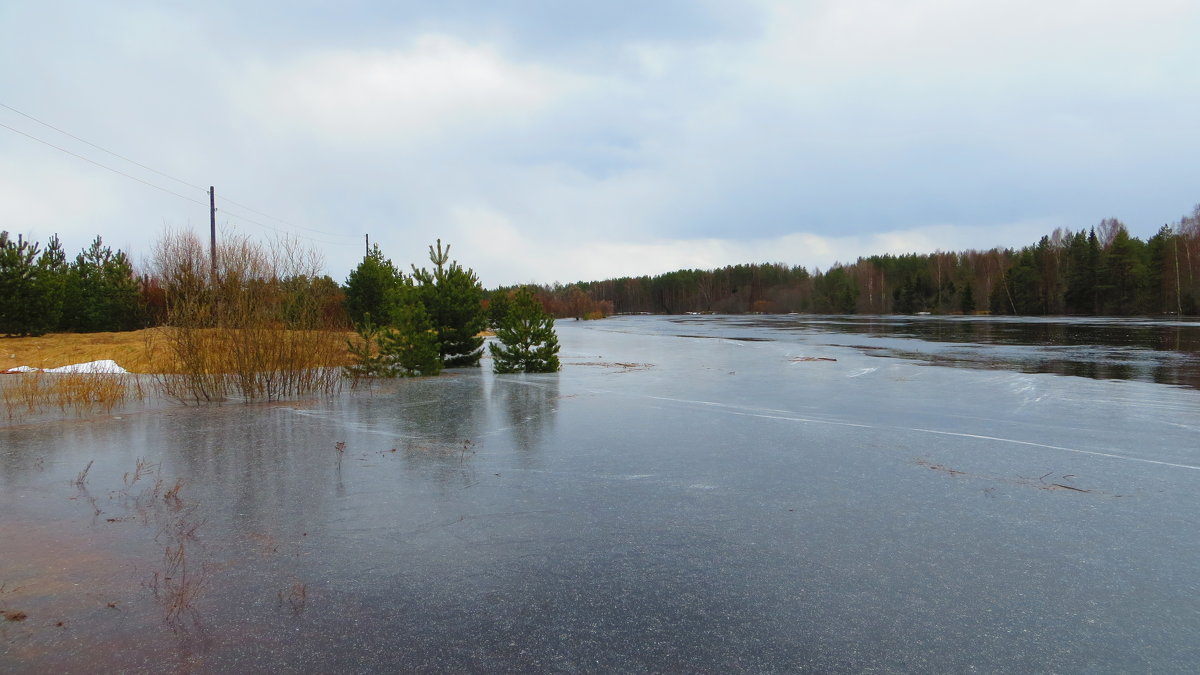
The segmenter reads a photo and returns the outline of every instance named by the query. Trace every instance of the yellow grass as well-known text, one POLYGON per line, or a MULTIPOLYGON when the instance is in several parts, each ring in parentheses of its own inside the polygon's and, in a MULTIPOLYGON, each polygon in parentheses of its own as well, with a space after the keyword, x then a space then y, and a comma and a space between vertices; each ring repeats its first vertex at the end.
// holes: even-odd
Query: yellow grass
MULTIPOLYGON (((153 328, 137 331, 125 332, 76 334, 68 333, 50 334, 39 337, 15 338, 0 338, 0 371, 19 366, 30 366, 36 368, 52 368, 98 360, 110 359, 130 372, 145 374, 171 372, 175 369, 170 360, 170 352, 162 329, 153 328)), ((334 366, 349 365, 348 351, 343 361, 324 365, 334 366)))

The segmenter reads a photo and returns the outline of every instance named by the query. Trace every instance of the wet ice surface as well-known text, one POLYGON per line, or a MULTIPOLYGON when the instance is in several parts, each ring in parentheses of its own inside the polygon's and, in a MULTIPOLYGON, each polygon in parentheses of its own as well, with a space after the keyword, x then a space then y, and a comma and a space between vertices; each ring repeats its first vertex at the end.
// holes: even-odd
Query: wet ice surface
POLYGON ((928 358, 878 358, 859 346, 900 338, 795 327, 793 317, 747 319, 630 317, 596 322, 559 322, 565 369, 556 375, 494 377, 484 369, 344 394, 330 401, 162 410, 0 429, 0 611, 24 611, 24 621, 0 621, 0 669, 251 670, 372 672, 380 669, 817 671, 1189 671, 1200 661, 1200 595, 1195 573, 1199 559, 1200 391, 1180 386, 980 368, 927 368, 928 358), (204 576, 188 610, 165 621, 171 602, 165 590, 165 552, 196 522, 195 537, 184 539, 189 573, 204 576), (127 485, 139 457, 156 463, 166 488, 181 480, 177 504, 149 491, 150 476, 127 485), (83 489, 70 483, 94 459, 83 489))

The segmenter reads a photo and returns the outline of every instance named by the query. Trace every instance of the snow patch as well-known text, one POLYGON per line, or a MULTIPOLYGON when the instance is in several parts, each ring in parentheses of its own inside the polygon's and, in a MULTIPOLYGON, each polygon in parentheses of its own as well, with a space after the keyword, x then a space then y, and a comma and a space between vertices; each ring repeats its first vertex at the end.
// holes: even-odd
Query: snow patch
POLYGON ((1 372, 8 374, 38 372, 76 374, 124 374, 129 372, 112 360, 106 359, 77 364, 73 364, 51 369, 39 369, 27 366, 18 366, 1 372))

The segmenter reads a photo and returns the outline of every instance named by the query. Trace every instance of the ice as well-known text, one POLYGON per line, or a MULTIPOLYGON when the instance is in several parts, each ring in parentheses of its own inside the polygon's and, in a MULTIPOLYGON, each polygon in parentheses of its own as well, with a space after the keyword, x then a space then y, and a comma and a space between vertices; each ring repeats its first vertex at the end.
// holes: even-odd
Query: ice
POLYGON ((444 377, 401 381, 320 400, 165 409, 77 423, 14 424, 0 429, 0 581, 14 579, 0 603, 32 618, 0 638, 0 653, 14 671, 131 670, 146 662, 214 671, 451 671, 1188 672, 1200 661, 1200 592, 1194 570, 1200 555, 1200 454, 1193 324, 1137 322, 1138 331, 1183 331, 1119 350, 1114 337, 1128 322, 1060 321, 1073 337, 1068 368, 1045 340, 1048 322, 998 322, 999 328, 971 320, 829 317, 636 317, 558 324, 564 370, 554 375, 493 376, 486 368, 451 370, 444 377), (162 603, 145 585, 164 568, 162 535, 183 516, 204 523, 187 547, 191 568, 208 574, 195 603, 200 621, 179 630, 163 622, 162 603), (159 465, 165 486, 180 478, 182 503, 174 509, 129 480, 139 456, 159 465), (1124 354, 1128 368, 1110 368, 1113 349, 1124 354), (93 459, 85 485, 72 484, 93 459))

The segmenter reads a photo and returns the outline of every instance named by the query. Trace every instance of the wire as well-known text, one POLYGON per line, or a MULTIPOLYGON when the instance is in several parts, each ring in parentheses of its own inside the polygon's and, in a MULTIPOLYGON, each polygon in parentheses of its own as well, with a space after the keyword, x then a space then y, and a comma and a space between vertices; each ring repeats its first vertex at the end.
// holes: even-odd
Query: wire
POLYGON ((226 203, 235 205, 250 212, 298 229, 308 230, 308 231, 324 235, 336 237, 345 237, 350 235, 329 232, 294 224, 290 222, 257 210, 226 197, 222 196, 221 200, 226 203))
MULTIPOLYGON (((8 109, 41 125, 148 171, 208 194, 208 189, 175 177, 84 139, 0 101, 0 107, 8 109)), ((201 206, 209 206, 205 202, 191 198, 106 165, 78 154, 3 123, 0 126, 33 140, 117 174, 201 206)), ((221 200, 256 214, 298 229, 334 237, 348 237, 348 235, 297 225, 232 200, 223 196, 221 200)), ((221 209, 222 213, 226 213, 233 217, 280 234, 289 234, 322 244, 333 246, 350 246, 345 242, 325 241, 302 235, 288 232, 225 209, 221 209)))
POLYGON ((95 165, 143 184, 173 195, 190 202, 204 206, 208 205, 204 202, 191 198, 155 184, 149 182, 96 161, 14 128, 0 122, 0 126, 38 142, 95 165))
POLYGON ((182 184, 191 187, 207 192, 206 188, 193 184, 157 170, 86 140, 10 106, 0 101, 0 107, 5 108, 78 141, 154 173, 182 184))
POLYGON ((338 246, 357 246, 357 243, 327 241, 314 238, 306 235, 285 231, 270 225, 230 211, 227 209, 222 208, 217 210, 223 214, 258 226, 278 234, 292 236, 327 245, 338 246))
MULTIPOLYGON (((195 188, 207 194, 209 189, 180 179, 129 158, 91 142, 4 103, 0 101, 0 106, 25 117, 35 122, 85 144, 144 169, 189 187, 195 188)), ((223 196, 221 200, 256 214, 292 227, 332 237, 348 237, 349 235, 324 231, 294 224, 223 196)), ((79 158, 156 188, 187 199, 187 197, 142 180, 64 149, 8 126, 0 123, 4 127, 79 158)), ((285 232, 245 217, 234 215, 241 219, 281 233, 285 232)), ((188 199, 197 203, 203 204, 203 202, 188 199)), ((319 240, 306 237, 313 241, 319 240)), ((329 244, 333 242, 319 242, 329 244)))

